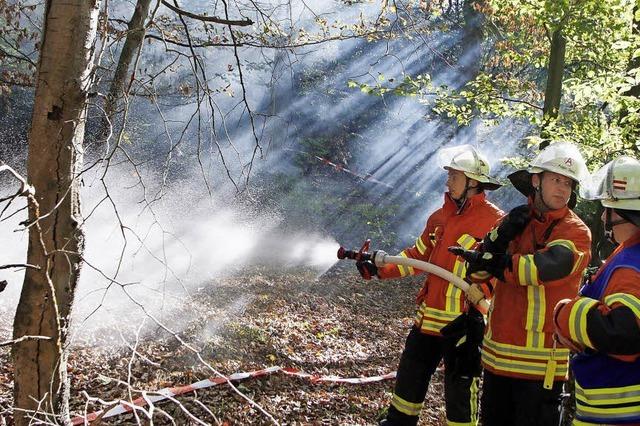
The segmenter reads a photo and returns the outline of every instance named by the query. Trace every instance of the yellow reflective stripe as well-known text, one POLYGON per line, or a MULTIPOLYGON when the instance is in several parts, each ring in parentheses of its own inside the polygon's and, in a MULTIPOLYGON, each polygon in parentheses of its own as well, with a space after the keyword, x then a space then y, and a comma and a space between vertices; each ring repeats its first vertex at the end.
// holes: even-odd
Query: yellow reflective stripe
POLYGON ((520 255, 518 263, 518 277, 520 285, 539 286, 537 266, 535 265, 534 258, 532 254, 528 255, 520 255))
POLYGON ((640 385, 632 385, 623 387, 609 388, 584 389, 576 382, 575 394, 577 399, 591 405, 612 405, 633 402, 640 404, 640 385))
POLYGON ((395 407, 399 411, 407 415, 412 416, 418 416, 422 408, 423 403, 412 403, 400 397, 394 393, 392 398, 391 405, 395 407))
POLYGON ((571 309, 569 317, 569 331, 571 339, 579 343, 587 346, 593 349, 594 347, 587 333, 587 315, 590 309, 598 304, 598 301, 587 297, 580 297, 574 304, 571 309))
POLYGON ((636 317, 640 318, 640 299, 630 294, 622 293, 615 293, 610 295, 605 298, 605 302, 609 307, 615 303, 620 303, 632 310, 636 317))
POLYGON ((426 306, 422 311, 426 317, 431 317, 441 319, 448 321, 455 319, 461 312, 453 312, 441 310, 434 308, 426 307, 426 306))
POLYGON ((420 235, 416 240, 415 245, 415 246, 418 252, 423 256, 426 250, 426 246, 422 240, 420 235))
POLYGON ((446 324, 432 321, 423 320, 422 324, 421 325, 421 330, 429 331, 437 333, 439 333, 441 330, 446 324))
POLYGON ((601 418, 608 419, 620 419, 626 415, 633 415, 635 417, 640 409, 640 404, 626 407, 606 408, 602 408, 583 405, 579 403, 576 403, 576 413, 579 415, 596 415, 601 418))
POLYGON ((475 376, 472 381, 470 392, 471 397, 470 404, 471 404, 470 409, 471 425, 477 425, 478 421, 478 402, 479 384, 480 378, 475 376))
POLYGON ((415 323, 421 327, 421 329, 439 333, 442 328, 443 327, 458 316, 459 316, 461 312, 449 312, 433 308, 427 307, 423 301, 416 315, 415 323))
MULTIPOLYGON (((501 343, 492 340, 486 336, 483 341, 483 345, 500 356, 524 358, 527 359, 545 361, 540 365, 544 365, 551 358, 552 348, 543 348, 525 347, 501 343)), ((569 350, 564 348, 557 348, 555 351, 554 359, 560 363, 568 362, 569 350)))
MULTIPOLYGON (((402 278, 408 275, 414 275, 415 273, 414 268, 410 266, 397 265, 402 278)), ((403 250, 399 255, 403 257, 408 258, 407 254, 403 250)))
POLYGON ((479 377, 474 377, 470 384, 470 422, 455 422, 448 419, 446 421, 447 426, 476 426, 478 423, 478 399, 479 377))
MULTIPOLYGON (((482 351, 482 360, 483 362, 496 370, 508 372, 512 372, 540 377, 544 376, 546 369, 546 363, 524 361, 522 360, 504 359, 495 357, 486 351, 482 351)), ((566 376, 568 369, 567 364, 558 364, 555 375, 555 379, 561 379, 566 376)))
POLYGON ((526 346, 540 348, 544 347, 544 333, 542 333, 545 320, 546 308, 546 303, 545 288, 542 286, 532 287, 534 286, 527 286, 527 312, 526 325, 527 335, 526 346))
MULTIPOLYGON (((449 283, 446 294, 447 305, 446 307, 449 312, 461 312, 462 307, 461 305, 463 298, 463 292, 451 283, 449 283)), ((468 234, 462 234, 457 240, 457 242, 462 248, 469 249, 475 245, 476 241, 474 237, 468 234)), ((466 262, 460 261, 457 256, 452 271, 454 275, 464 278, 466 274, 466 262)))
POLYGON ((454 286, 453 284, 449 283, 446 294, 447 311, 452 312, 461 312, 461 308, 460 297, 462 293, 461 290, 454 286))
POLYGON ((547 243, 547 247, 558 246, 556 245, 562 246, 568 249, 577 256, 576 260, 574 262, 570 275, 574 273, 581 263, 584 256, 584 252, 578 250, 573 242, 569 240, 559 239, 558 240, 554 240, 547 243))
POLYGON ((468 234, 463 234, 457 239, 457 243, 462 247, 466 249, 469 249, 475 245, 476 241, 474 237, 468 234))

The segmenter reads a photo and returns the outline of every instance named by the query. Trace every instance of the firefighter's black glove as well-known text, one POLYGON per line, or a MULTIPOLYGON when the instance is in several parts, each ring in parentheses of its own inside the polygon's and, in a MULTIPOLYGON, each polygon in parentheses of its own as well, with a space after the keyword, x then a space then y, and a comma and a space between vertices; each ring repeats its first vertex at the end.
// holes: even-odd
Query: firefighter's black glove
POLYGON ((474 250, 466 250, 458 246, 454 246, 447 248, 450 252, 465 259, 468 263, 467 272, 467 277, 476 282, 487 281, 490 277, 487 275, 491 275, 504 282, 504 272, 506 268, 511 268, 511 256, 503 253, 482 252, 474 250))
POLYGON ((370 280, 373 276, 377 276, 378 270, 377 266, 373 262, 369 261, 356 261, 356 266, 361 276, 366 280, 370 280))
POLYGON ((441 333, 445 341, 445 345, 449 354, 447 361, 448 363, 447 368, 451 368, 454 376, 466 378, 475 377, 479 377, 481 373, 481 355, 480 348, 484 333, 484 320, 481 314, 474 308, 470 307, 469 311, 461 314, 447 325, 441 329, 441 333))
POLYGON ((509 244, 517 235, 521 234, 531 219, 531 211, 529 205, 522 205, 512 209, 499 225, 487 234, 482 241, 482 250, 493 253, 506 253, 509 244))

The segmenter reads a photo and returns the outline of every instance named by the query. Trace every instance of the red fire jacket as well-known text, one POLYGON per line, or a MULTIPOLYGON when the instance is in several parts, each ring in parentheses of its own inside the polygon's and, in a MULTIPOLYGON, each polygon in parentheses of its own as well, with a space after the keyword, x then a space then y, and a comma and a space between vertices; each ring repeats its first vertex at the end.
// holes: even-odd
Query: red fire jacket
MULTIPOLYGON (((461 277, 465 277, 466 267, 465 262, 447 250, 449 246, 459 245, 468 249, 472 248, 492 227, 503 216, 503 212, 485 198, 485 194, 481 193, 469 198, 461 211, 446 192, 443 206, 429 217, 425 228, 413 246, 402 251, 399 255, 429 262, 450 271, 461 277)), ((462 312, 465 298, 463 292, 447 281, 435 275, 429 274, 426 279, 417 299, 419 307, 416 317, 416 324, 423 333, 439 335, 442 328, 462 312)), ((424 272, 410 267, 389 264, 377 271, 381 279, 402 277, 424 272)))
POLYGON ((488 322, 483 343, 482 360, 485 368, 498 375, 551 382, 555 380, 565 380, 569 353, 567 349, 560 347, 554 350, 553 337, 553 309, 560 299, 575 297, 584 271, 590 260, 591 235, 587 226, 567 207, 534 217, 521 234, 511 241, 508 250, 511 255, 512 267, 505 270, 505 281, 500 281, 496 284, 493 301, 488 316, 488 322))

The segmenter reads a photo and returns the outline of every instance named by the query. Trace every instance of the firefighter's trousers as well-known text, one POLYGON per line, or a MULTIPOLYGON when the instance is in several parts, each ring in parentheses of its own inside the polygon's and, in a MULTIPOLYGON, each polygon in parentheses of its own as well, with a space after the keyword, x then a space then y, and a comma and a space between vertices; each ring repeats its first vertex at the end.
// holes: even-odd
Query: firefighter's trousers
POLYGON ((543 380, 528 380, 497 375, 485 370, 483 380, 483 391, 481 404, 482 410, 481 418, 484 426, 543 426, 559 424, 560 412, 560 399, 563 382, 555 381, 551 390, 543 389, 543 380))
POLYGON ((387 416, 387 424, 395 426, 416 425, 428 388, 432 376, 440 362, 444 357, 445 369, 445 381, 444 385, 446 412, 448 423, 458 425, 477 425, 477 413, 478 377, 454 377, 453 368, 446 367, 453 364, 453 352, 445 345, 444 338, 422 333, 415 325, 411 330, 407 338, 398 369, 393 398, 387 416))

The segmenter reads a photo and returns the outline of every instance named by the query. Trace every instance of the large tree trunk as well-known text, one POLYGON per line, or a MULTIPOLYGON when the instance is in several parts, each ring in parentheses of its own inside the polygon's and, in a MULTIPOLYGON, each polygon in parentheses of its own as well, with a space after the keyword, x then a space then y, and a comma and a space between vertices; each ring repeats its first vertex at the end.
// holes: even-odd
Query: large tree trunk
POLYGON ((551 43, 551 47, 547 75, 547 81, 545 93, 545 99, 543 111, 544 118, 541 134, 543 141, 540 148, 546 147, 549 143, 548 139, 549 137, 546 127, 548 122, 558 117, 562 93, 562 84, 565 62, 566 39, 562 33, 562 29, 560 28, 553 32, 551 43))
POLYGON ((465 82, 471 81, 476 78, 479 72, 482 61, 482 44, 484 40, 484 33, 483 29, 485 20, 484 14, 476 9, 484 5, 484 0, 465 0, 463 7, 463 16, 464 20, 463 35, 460 43, 462 50, 460 66, 465 82))
POLYGON ((127 36, 121 52, 114 76, 112 80, 109 93, 107 97, 104 110, 105 110, 106 117, 103 121, 101 134, 106 135, 109 131, 109 122, 106 118, 111 121, 112 125, 115 120, 115 114, 119 106, 119 102, 127 91, 132 75, 129 70, 141 47, 144 40, 145 32, 144 24, 149 12, 151 0, 138 0, 132 17, 129 22, 127 36))
POLYGON ((22 410, 35 410, 63 415, 56 422, 64 422, 69 415, 64 409, 68 393, 64 349, 69 317, 80 269, 80 258, 83 247, 83 234, 77 227, 81 219, 78 174, 81 169, 87 94, 92 82, 92 69, 100 0, 47 0, 32 121, 29 139, 28 180, 35 188, 35 197, 29 204, 29 239, 27 263, 39 266, 41 270, 27 269, 21 295, 14 322, 14 338, 30 335, 50 337, 50 340, 32 340, 15 344, 13 348, 15 375, 14 395, 16 410, 14 414, 17 426, 30 423, 22 410))

